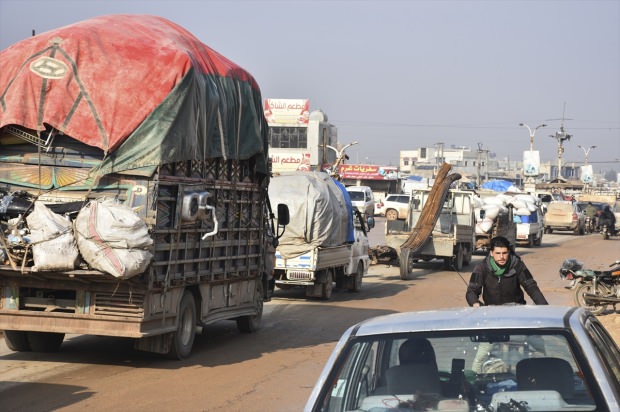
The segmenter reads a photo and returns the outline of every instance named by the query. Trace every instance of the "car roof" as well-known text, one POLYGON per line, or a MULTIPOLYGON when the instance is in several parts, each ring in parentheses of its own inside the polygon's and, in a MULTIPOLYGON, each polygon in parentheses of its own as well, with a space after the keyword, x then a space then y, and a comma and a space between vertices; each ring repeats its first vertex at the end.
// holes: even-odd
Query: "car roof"
POLYGON ((385 315, 368 319, 356 325, 352 330, 352 334, 356 336, 367 336, 381 334, 431 331, 444 331, 494 329, 566 328, 568 324, 568 318, 575 316, 585 316, 585 312, 582 308, 544 305, 503 305, 501 306, 486 306, 478 308, 467 307, 414 312, 408 312, 385 315))

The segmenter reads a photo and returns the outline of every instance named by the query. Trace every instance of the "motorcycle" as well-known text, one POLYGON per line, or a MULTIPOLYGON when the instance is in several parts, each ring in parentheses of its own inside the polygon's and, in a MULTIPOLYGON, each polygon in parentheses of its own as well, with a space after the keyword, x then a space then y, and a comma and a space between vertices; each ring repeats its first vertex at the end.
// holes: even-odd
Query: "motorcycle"
POLYGON ((601 231, 600 232, 603 238, 603 239, 607 240, 611 237, 609 236, 615 236, 615 231, 608 225, 607 224, 603 224, 601 227, 601 231))
POLYGON ((584 308, 596 315, 603 313, 608 305, 612 305, 615 312, 617 303, 620 303, 620 259, 609 265, 610 270, 600 270, 584 269, 583 264, 575 259, 566 259, 563 263, 560 269, 560 277, 565 280, 571 280, 571 284, 568 288, 573 289, 574 293, 574 300, 576 305, 584 308))
POLYGON ((588 234, 590 234, 594 232, 596 227, 596 219, 592 217, 588 216, 586 216, 585 219, 585 232, 588 234))

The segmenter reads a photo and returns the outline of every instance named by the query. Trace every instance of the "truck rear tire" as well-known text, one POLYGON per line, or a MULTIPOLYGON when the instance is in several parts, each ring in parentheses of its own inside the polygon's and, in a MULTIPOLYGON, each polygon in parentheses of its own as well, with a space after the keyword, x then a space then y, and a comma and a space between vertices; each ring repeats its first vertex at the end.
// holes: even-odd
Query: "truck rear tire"
POLYGON ((364 273, 363 263, 358 263, 356 272, 354 275, 347 278, 348 286, 348 290, 355 293, 360 292, 362 285, 363 271, 364 273))
POLYGON ((387 220, 393 221, 398 219, 398 212, 394 209, 391 209, 387 210, 385 215, 387 220))
POLYGON ((261 328, 262 322, 262 317, 264 305, 262 297, 263 293, 262 289, 262 285, 259 285, 259 290, 257 290, 257 295, 255 303, 256 311, 257 313, 254 315, 250 315, 242 316, 236 319, 237 327, 240 332, 245 333, 251 333, 256 331, 261 328))
POLYGON ((59 351, 61 345, 64 339, 65 333, 41 332, 27 331, 27 337, 30 348, 33 352, 42 352, 46 353, 55 352, 59 351))
POLYGON ((8 348, 13 351, 20 352, 26 352, 31 351, 30 344, 29 344, 26 331, 5 330, 4 333, 5 342, 8 348))
POLYGON ((400 276, 401 280, 408 280, 409 274, 409 262, 410 264, 409 254, 410 250, 405 248, 406 249, 401 249, 401 253, 399 257, 400 265, 400 276))
POLYGON ((470 244, 466 246, 464 246, 464 248, 463 265, 468 265, 471 263, 472 255, 473 251, 472 253, 473 246, 470 244))
POLYGON ((542 242, 543 235, 543 231, 541 231, 538 237, 535 239, 534 244, 536 246, 541 246, 542 242))
POLYGON ((195 337, 196 327, 196 305, 194 297, 192 293, 188 291, 185 291, 180 303, 179 309, 177 329, 173 336, 172 345, 168 354, 171 358, 180 360, 185 358, 190 355, 195 337))
POLYGON ((333 284, 334 278, 332 269, 327 269, 326 271, 325 282, 322 286, 322 293, 321 298, 324 300, 328 300, 331 298, 333 290, 333 284))
POLYGON ((457 271, 461 271, 463 267, 464 257, 464 253, 462 244, 458 243, 456 247, 456 251, 453 260, 452 265, 453 263, 453 269, 457 271))

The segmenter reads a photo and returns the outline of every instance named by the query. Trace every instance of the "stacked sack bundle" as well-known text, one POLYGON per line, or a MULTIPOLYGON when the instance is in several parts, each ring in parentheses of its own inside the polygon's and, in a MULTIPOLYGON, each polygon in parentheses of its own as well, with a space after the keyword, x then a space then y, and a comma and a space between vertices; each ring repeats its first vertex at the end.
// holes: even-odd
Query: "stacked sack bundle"
POLYGON ((485 234, 490 232, 493 227, 494 222, 502 215, 507 215, 509 212, 509 207, 513 207, 513 220, 517 223, 524 223, 532 221, 532 214, 534 214, 534 219, 537 219, 536 212, 537 208, 536 206, 537 198, 529 194, 518 194, 514 195, 502 194, 498 194, 493 196, 475 197, 474 202, 476 221, 476 227, 475 229, 477 234, 485 234), (484 211, 483 216, 481 219, 481 211, 484 211))

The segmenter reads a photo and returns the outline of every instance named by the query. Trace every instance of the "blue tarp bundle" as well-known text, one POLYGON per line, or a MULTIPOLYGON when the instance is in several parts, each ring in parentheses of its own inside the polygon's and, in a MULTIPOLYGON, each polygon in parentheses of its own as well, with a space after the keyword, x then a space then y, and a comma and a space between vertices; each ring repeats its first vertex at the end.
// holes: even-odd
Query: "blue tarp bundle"
POLYGON ((508 181, 502 180, 493 180, 485 182, 481 186, 482 189, 487 189, 498 192, 519 191, 513 184, 513 183, 508 181))

